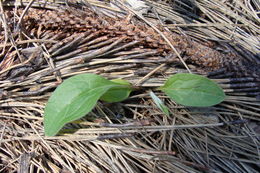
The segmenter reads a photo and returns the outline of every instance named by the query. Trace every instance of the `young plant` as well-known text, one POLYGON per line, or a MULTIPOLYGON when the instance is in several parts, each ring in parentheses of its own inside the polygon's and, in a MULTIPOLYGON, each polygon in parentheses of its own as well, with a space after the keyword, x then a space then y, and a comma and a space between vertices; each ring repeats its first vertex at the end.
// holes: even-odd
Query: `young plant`
POLYGON ((132 90, 131 86, 128 82, 118 81, 110 81, 100 76, 93 74, 81 74, 72 77, 66 80, 60 85, 56 89, 51 96, 48 101, 44 111, 44 128, 46 136, 52 136, 56 135, 61 128, 66 124, 73 121, 78 119, 84 116, 88 113, 94 108, 96 104, 99 99, 110 102, 119 102, 127 98, 132 90))
MULTIPOLYGON (((109 102, 119 102, 125 100, 133 90, 130 83, 122 79, 108 80, 100 76, 93 74, 80 74, 67 79, 60 85, 56 89, 48 101, 44 111, 44 130, 46 136, 55 136, 63 126, 68 123, 78 119, 84 116, 94 108, 98 100, 109 102)), ((225 99, 225 95, 222 89, 217 84, 210 80, 199 75, 189 74, 177 74, 170 77, 163 86, 159 88, 161 90, 166 93, 169 97, 178 103, 187 106, 211 106, 220 103, 225 99)), ((158 107, 168 116, 169 112, 167 108, 157 96, 152 91, 150 94, 158 107)))

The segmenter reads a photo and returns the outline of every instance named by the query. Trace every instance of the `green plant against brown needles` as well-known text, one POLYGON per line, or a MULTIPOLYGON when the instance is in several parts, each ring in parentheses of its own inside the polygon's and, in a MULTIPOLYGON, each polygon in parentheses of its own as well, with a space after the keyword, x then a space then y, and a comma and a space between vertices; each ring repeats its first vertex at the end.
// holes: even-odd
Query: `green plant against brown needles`
MULTIPOLYGON (((94 108, 98 100, 109 102, 119 102, 125 100, 130 94, 134 90, 130 83, 122 79, 108 80, 96 74, 80 74, 67 79, 60 85, 56 89, 51 96, 48 101, 44 111, 44 131, 46 136, 55 136, 63 126, 68 123, 78 119, 84 116, 94 108)), ((158 89, 164 92, 172 99, 178 103, 187 106, 197 106, 202 107, 211 106, 220 103, 225 99, 225 95, 222 89, 217 84, 205 77, 198 75, 182 73, 174 75, 169 78, 164 85, 158 89)), ((169 115, 168 109, 153 92, 151 96, 160 109, 166 114, 169 115)))

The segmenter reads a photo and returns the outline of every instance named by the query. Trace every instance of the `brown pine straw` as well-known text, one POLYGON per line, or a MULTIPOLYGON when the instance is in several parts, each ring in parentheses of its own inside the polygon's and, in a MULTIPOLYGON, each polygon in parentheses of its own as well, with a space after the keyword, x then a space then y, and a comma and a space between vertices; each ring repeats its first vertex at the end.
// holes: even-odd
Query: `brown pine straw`
MULTIPOLYGON (((0 36, 1 61, 0 86, 0 172, 132 172, 187 172, 191 173, 202 172, 258 172, 260 165, 260 142, 259 129, 260 117, 259 82, 252 76, 233 77, 225 72, 211 76, 215 82, 219 83, 228 96, 224 102, 216 106, 208 108, 192 108, 179 105, 160 92, 155 89, 162 85, 168 77, 175 73, 188 72, 176 58, 169 56, 165 58, 157 54, 157 50, 147 47, 138 48, 139 41, 123 42, 123 37, 109 38, 105 36, 94 37, 99 33, 82 33, 59 39, 60 34, 45 33, 41 39, 31 38, 24 33, 24 41, 15 35, 6 23, 7 15, 2 15, 0 32, 5 36, 0 36), (67 124, 58 136, 50 137, 44 137, 43 121, 44 107, 53 90, 58 86, 63 79, 82 73, 94 73, 99 74, 110 79, 123 78, 136 85, 136 89, 145 88, 135 92, 126 100, 121 103, 111 104, 99 102, 93 111, 80 120, 67 124), (28 62, 37 62, 39 52, 43 52, 44 61, 49 63, 43 63, 33 71, 25 76, 16 76, 11 72, 20 69, 26 71, 28 62), (157 96, 164 101, 170 112, 170 116, 164 115, 156 106, 148 94, 148 89, 153 89, 157 96), (23 54, 29 54, 28 59, 23 59, 23 54), (15 63, 15 58, 21 59, 21 63, 15 63), (3 57, 7 58, 3 63, 3 57)), ((145 20, 161 24, 161 27, 186 35, 188 39, 203 40, 216 40, 226 45, 227 50, 239 52, 251 62, 259 62, 259 19, 260 3, 255 0, 249 1, 192 1, 146 1, 153 7, 150 13, 143 14, 145 20)), ((122 6, 121 10, 110 6, 108 1, 85 0, 84 4, 80 4, 82 8, 92 8, 105 16, 125 16, 129 11, 122 6)), ((70 5, 76 5, 74 0, 66 2, 60 1, 34 1, 25 1, 21 3, 29 10, 33 7, 39 7, 53 10, 70 5)), ((193 73, 207 76, 208 72, 203 68, 195 67, 191 64, 187 64, 193 73)), ((14 1, 0 1, 1 12, 14 5, 14 1)), ((133 17, 132 22, 138 24, 147 22, 133 17)), ((24 18, 28 14, 24 11, 24 18)), ((15 5, 21 5, 20 1, 15 5)))

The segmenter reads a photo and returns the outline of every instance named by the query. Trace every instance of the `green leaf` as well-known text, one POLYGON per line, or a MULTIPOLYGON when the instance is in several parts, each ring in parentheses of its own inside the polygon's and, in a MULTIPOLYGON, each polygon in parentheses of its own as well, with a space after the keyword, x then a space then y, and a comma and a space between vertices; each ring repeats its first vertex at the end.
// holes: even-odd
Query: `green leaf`
POLYGON ((161 90, 167 94, 170 98, 174 100, 178 103, 187 106, 206 107, 215 105, 225 100, 225 94, 223 91, 216 83, 209 79, 205 77, 199 75, 184 73, 180 73, 170 77, 163 86, 159 88, 161 90))
POLYGON ((65 124, 80 118, 82 117, 91 111, 97 103, 98 99, 110 89, 114 87, 119 89, 121 85, 94 74, 79 74, 81 75, 74 76, 70 78, 65 80, 62 84, 58 86, 49 99, 44 112, 44 128, 46 136, 55 136, 58 132, 65 124))
POLYGON ((130 83, 128 81, 120 79, 113 79, 115 80, 111 80, 111 81, 120 85, 119 87, 114 87, 108 90, 100 99, 100 100, 108 102, 119 102, 124 100, 129 97, 129 95, 132 91, 133 90, 130 83))
POLYGON ((161 100, 162 99, 159 99, 152 91, 149 93, 151 97, 159 109, 168 116, 169 116, 169 111, 167 107, 165 106, 161 100))

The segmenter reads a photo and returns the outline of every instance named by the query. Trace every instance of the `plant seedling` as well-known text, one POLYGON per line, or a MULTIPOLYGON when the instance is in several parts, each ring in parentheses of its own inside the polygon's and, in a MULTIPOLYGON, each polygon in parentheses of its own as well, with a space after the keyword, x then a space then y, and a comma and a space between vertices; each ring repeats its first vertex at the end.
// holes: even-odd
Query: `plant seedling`
MULTIPOLYGON (((48 101, 44 111, 44 130, 46 136, 55 136, 63 126, 68 123, 78 119, 84 116, 94 108, 98 100, 102 100, 110 103, 124 101, 133 90, 133 88, 130 83, 122 79, 108 80, 98 75, 92 74, 80 74, 67 79, 60 85, 56 89, 51 96, 48 101)), ((178 103, 187 106, 192 106, 203 107, 212 106, 221 102, 225 99, 225 95, 222 89, 217 84, 203 76, 183 73, 171 76, 159 90, 163 91, 172 99, 178 103)), ((151 91, 150 95, 158 107, 167 115, 169 115, 168 109, 158 97, 151 91)))

